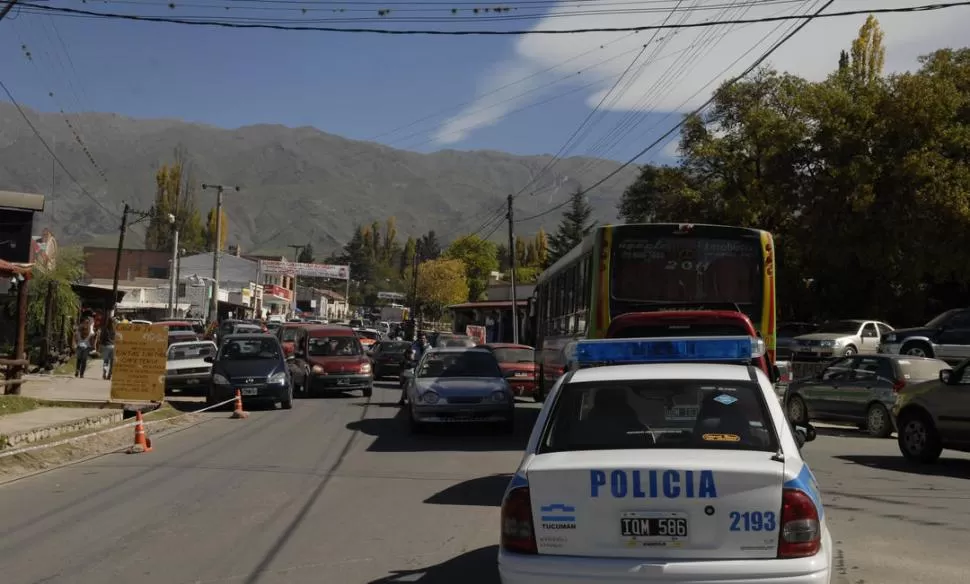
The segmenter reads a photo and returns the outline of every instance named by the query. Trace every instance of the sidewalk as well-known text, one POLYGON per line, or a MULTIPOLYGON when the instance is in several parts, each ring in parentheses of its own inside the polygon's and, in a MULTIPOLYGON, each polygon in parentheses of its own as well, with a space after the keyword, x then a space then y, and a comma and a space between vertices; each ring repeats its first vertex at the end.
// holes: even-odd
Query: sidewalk
POLYGON ((88 402, 110 402, 110 381, 100 379, 100 371, 98 371, 98 378, 77 378, 64 376, 32 375, 25 376, 25 382, 21 388, 21 395, 34 398, 55 401, 88 402))

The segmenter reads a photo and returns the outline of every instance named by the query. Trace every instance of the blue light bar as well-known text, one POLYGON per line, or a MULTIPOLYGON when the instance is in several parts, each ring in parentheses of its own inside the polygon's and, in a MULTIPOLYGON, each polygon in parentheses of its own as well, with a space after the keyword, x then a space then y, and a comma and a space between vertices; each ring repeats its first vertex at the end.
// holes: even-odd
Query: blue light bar
POLYGON ((765 354, 765 346, 763 340, 755 337, 740 336, 736 337, 687 337, 587 340, 578 342, 576 346, 576 364, 582 366, 690 362, 714 362, 747 361, 765 354))

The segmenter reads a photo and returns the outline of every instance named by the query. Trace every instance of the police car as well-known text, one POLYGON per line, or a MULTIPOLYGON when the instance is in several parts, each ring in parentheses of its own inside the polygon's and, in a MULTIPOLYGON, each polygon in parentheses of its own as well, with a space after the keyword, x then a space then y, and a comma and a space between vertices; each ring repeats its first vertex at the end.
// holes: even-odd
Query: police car
POLYGON ((507 488, 502 505, 499 568, 503 584, 574 584, 599 582, 749 584, 829 584, 831 576, 832 547, 817 482, 798 449, 816 436, 810 424, 794 429, 787 420, 766 374, 749 364, 766 352, 762 339, 747 337, 694 338, 580 340, 576 348, 576 369, 559 379, 538 419, 521 464, 507 488))

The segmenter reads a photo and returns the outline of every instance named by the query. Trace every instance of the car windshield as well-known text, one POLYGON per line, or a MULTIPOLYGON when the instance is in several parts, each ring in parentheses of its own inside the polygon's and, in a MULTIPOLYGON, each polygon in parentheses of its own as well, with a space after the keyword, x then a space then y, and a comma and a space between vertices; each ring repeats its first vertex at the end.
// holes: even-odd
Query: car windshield
POLYGON ((440 352, 431 353, 422 362, 417 376, 421 378, 462 377, 502 377, 502 373, 494 356, 487 352, 477 351, 453 352, 446 353, 440 352))
POLYGON ((675 324, 659 322, 653 323, 639 323, 624 327, 610 333, 610 338, 658 338, 692 336, 751 336, 751 331, 743 320, 735 323, 693 323, 679 322, 675 324))
POLYGON ((777 441, 760 387, 756 383, 735 381, 683 380, 609 381, 570 383, 562 387, 544 431, 541 446, 543 452, 613 449, 642 449, 657 448, 755 450, 772 452, 777 450, 777 441))
POLYGON ((950 310, 942 313, 938 315, 932 319, 924 325, 927 328, 938 328, 942 326, 956 314, 959 310, 950 310))
POLYGON ((385 342, 381 344, 380 351, 383 354, 402 354, 410 348, 411 343, 404 341, 394 341, 392 342, 385 342))
POLYGON ((272 359, 280 359, 281 355, 279 343, 275 339, 269 338, 239 338, 227 340, 223 346, 219 356, 219 360, 230 361, 272 359))
POLYGON ((281 340, 284 342, 290 342, 294 341, 296 336, 299 329, 296 327, 287 327, 282 329, 281 336, 281 340))
POLYGON ((534 350, 530 348, 497 348, 492 351, 499 363, 532 363, 534 360, 534 350))
POLYGON ((216 352, 216 348, 213 342, 199 342, 201 343, 182 344, 170 347, 168 353, 168 361, 187 360, 197 360, 209 356, 214 356, 216 352))
POLYGON ((262 332, 261 327, 254 325, 236 325, 233 330, 233 334, 248 333, 255 333, 262 332))
POLYGON ((310 356, 348 356, 360 354, 360 343, 356 337, 348 336, 335 336, 331 337, 323 336, 318 337, 311 337, 308 342, 309 346, 308 348, 310 356))
POLYGON ((815 331, 817 333, 840 334, 853 335, 858 333, 862 323, 855 321, 832 321, 830 322, 826 322, 815 331))
POLYGON ((906 381, 915 382, 937 379, 941 370, 949 368, 949 365, 943 361, 934 359, 899 359, 898 361, 903 377, 906 381))

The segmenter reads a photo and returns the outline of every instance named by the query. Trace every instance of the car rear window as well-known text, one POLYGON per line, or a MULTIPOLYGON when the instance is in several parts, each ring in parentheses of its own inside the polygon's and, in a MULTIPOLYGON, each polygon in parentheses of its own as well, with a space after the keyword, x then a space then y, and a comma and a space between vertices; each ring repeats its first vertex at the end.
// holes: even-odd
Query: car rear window
POLYGON ((562 387, 544 432, 539 452, 550 452, 613 449, 645 449, 658 448, 777 451, 778 445, 761 389, 755 382, 688 380, 611 381, 570 383, 562 387))
POLYGON ((499 363, 530 363, 534 362, 534 352, 532 349, 520 348, 497 348, 492 351, 499 363))
POLYGON ((373 340, 380 340, 380 334, 376 332, 363 330, 356 330, 356 334, 360 337, 373 340))
POLYGON ((207 356, 214 356, 216 352, 216 348, 214 344, 210 342, 201 342, 199 343, 187 344, 169 347, 168 360, 186 360, 201 359, 207 356))
POLYGON ((281 334, 281 340, 285 342, 291 342, 295 340, 296 335, 298 331, 298 327, 283 327, 281 334))
POLYGON ((901 359, 897 361, 900 367, 903 379, 910 382, 924 381, 937 379, 941 370, 949 368, 948 364, 940 360, 931 359, 923 360, 901 359))

